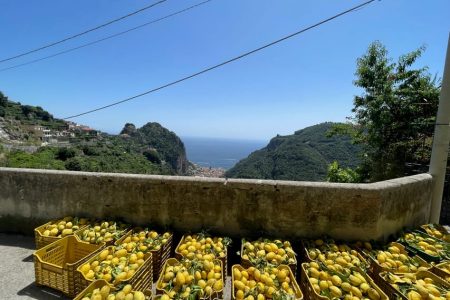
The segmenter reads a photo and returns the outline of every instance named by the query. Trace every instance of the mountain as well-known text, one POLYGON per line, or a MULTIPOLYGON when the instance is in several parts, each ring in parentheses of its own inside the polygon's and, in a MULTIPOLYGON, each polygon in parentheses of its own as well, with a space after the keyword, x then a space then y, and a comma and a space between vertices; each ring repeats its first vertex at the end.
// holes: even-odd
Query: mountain
POLYGON ((132 123, 126 123, 120 135, 110 135, 91 128, 87 126, 54 118, 51 114, 40 107, 31 106, 11 101, 0 92, 0 166, 14 167, 55 169, 100 172, 112 172, 181 175, 185 175, 189 165, 186 155, 184 144, 176 134, 157 123, 150 122, 137 129, 132 123))
POLYGON ((341 136, 327 137, 326 134, 331 127, 337 123, 326 122, 296 131, 293 135, 279 136, 273 137, 267 146, 250 154, 248 157, 240 161, 232 168, 226 172, 225 176, 229 178, 251 178, 285 180, 312 181, 324 181, 326 177, 328 165, 335 160, 344 167, 356 167, 359 162, 359 156, 360 150, 358 146, 353 144, 348 136, 341 136))
POLYGON ((136 129, 135 124, 127 123, 121 132, 121 136, 126 138, 129 142, 139 145, 139 150, 149 159, 155 162, 160 161, 164 161, 169 164, 172 169, 178 174, 185 174, 187 170, 189 163, 187 159, 185 147, 182 141, 174 132, 170 131, 159 124, 155 122, 149 122, 140 128, 136 129))

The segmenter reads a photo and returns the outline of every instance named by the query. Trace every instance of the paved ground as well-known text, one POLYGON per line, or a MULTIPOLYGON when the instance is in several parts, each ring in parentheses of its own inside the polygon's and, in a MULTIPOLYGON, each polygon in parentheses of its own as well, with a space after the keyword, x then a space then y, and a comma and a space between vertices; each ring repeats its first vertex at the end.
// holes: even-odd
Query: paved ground
POLYGON ((29 236, 12 235, 0 234, 0 257, 2 261, 0 269, 1 276, 0 277, 0 299, 4 300, 8 299, 35 299, 40 300, 69 299, 50 289, 38 287, 34 284, 34 270, 32 254, 35 246, 33 237, 29 236))
MULTIPOLYGON (((2 262, 0 269, 0 300, 19 299, 34 299, 41 300, 70 299, 55 291, 48 288, 39 287, 34 284, 34 271, 33 258, 32 254, 35 246, 33 237, 29 236, 11 235, 0 233, 0 258, 2 262)), ((230 285, 230 280, 228 277, 226 291, 224 299, 230 299, 229 295, 230 285)))

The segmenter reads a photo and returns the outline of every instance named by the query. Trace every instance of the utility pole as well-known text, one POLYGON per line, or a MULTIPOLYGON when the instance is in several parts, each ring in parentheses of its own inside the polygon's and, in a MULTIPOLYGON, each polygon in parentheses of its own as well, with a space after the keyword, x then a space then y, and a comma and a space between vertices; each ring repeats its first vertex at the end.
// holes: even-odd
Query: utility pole
POLYGON ((450 34, 449 38, 443 76, 442 84, 440 93, 438 110, 436 120, 431 158, 429 172, 433 177, 433 187, 429 222, 439 223, 445 177, 446 171, 450 137, 450 34))

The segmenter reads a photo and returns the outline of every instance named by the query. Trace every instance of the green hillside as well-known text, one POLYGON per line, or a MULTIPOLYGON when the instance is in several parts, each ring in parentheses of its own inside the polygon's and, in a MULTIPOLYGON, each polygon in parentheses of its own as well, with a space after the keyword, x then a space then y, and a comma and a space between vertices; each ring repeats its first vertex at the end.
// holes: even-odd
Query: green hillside
POLYGON ((82 125, 77 127, 74 123, 55 118, 41 107, 30 106, 9 100, 4 94, 0 92, 0 166, 23 168, 37 168, 97 172, 110 172, 152 174, 170 174, 184 175, 188 167, 184 145, 177 135, 157 123, 149 122, 137 130, 133 124, 127 123, 120 135, 111 135, 94 130, 82 125), (44 143, 43 129, 55 134, 54 140, 44 143), (6 144, 12 150, 6 151, 6 144))
POLYGON ((358 165, 359 147, 352 144, 350 138, 346 136, 341 136, 327 137, 326 133, 335 123, 326 122, 296 131, 293 135, 283 136, 277 136, 271 139, 267 146, 250 154, 247 158, 243 159, 232 168, 226 172, 226 177, 233 178, 251 178, 285 180, 312 181, 324 181, 326 177, 328 164, 336 160, 341 166, 354 168, 358 165))

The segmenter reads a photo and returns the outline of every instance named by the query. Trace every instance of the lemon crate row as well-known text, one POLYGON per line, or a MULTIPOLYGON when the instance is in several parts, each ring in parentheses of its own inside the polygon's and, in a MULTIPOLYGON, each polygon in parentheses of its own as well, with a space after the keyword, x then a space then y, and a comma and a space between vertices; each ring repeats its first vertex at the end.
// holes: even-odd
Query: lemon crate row
MULTIPOLYGON (((172 265, 167 265, 173 238, 169 232, 159 236, 156 232, 136 228, 130 232, 127 225, 104 221, 90 226, 87 221, 66 219, 50 223, 53 227, 73 222, 88 224, 76 232, 44 248, 46 251, 36 251, 36 262, 41 257, 40 261, 36 263, 36 283, 53 287, 71 296, 94 284, 96 279, 104 279, 111 288, 122 287, 127 284, 137 291, 144 292, 151 288, 155 275, 160 275, 157 285, 157 297, 164 299, 182 298, 187 295, 193 299, 214 297, 220 299, 223 295, 224 280, 226 276, 229 239, 210 236, 204 233, 184 235, 175 250, 175 255, 179 260, 171 260, 172 265), (88 241, 82 246, 66 246, 57 251, 54 244, 63 245, 62 241, 70 240, 73 244, 75 239, 79 244, 81 238, 88 241), (114 234, 110 241, 105 241, 105 234, 111 226, 120 230, 121 234, 114 234), (67 260, 60 269, 61 263, 46 264, 44 259, 58 261, 57 255, 67 260), (170 268, 185 268, 178 276, 170 268), (73 260, 70 255, 75 252, 79 253, 80 260, 73 260), (214 264, 214 272, 207 271, 209 263, 214 264), (103 238, 99 243, 97 233, 103 238), (94 231, 94 240, 89 236, 94 231)), ((391 292, 387 277, 379 274, 415 274, 421 272, 430 271, 446 279, 450 277, 449 263, 443 260, 448 257, 448 245, 444 240, 448 233, 443 226, 429 224, 422 226, 421 231, 414 231, 406 233, 396 242, 387 245, 367 243, 339 244, 330 239, 320 240, 302 240, 301 260, 311 262, 301 266, 301 284, 307 298, 359 298, 382 299, 391 292), (440 259, 435 259, 432 254, 440 259)), ((232 294, 235 299, 298 299, 303 296, 295 280, 297 265, 297 258, 289 241, 261 239, 249 241, 243 239, 240 252, 241 266, 234 266, 231 270, 245 271, 241 281, 233 279, 232 294)), ((40 230, 54 230, 47 226, 40 230)), ((441 290, 447 287, 440 285, 441 290)), ((410 298, 417 294, 411 293, 410 298)))
MULTIPOLYGON (((357 242, 351 245, 338 245, 332 240, 317 240, 315 241, 304 241, 303 248, 305 261, 310 261, 301 265, 301 284, 307 298, 312 299, 342 298, 347 299, 366 298, 374 300, 389 298, 393 299, 404 298, 412 300, 428 299, 450 299, 450 290, 445 280, 436 275, 446 278, 450 278, 450 263, 446 261, 435 265, 433 260, 426 261, 417 255, 415 251, 409 251, 408 247, 395 241, 386 245, 357 242)), ((406 235, 415 233, 404 233, 400 241, 406 235)))
MULTIPOLYGON (((159 276, 156 285, 156 292, 155 299, 223 299, 225 280, 225 266, 227 259, 228 247, 230 240, 226 238, 218 237, 213 237, 205 233, 198 233, 196 234, 188 234, 183 236, 175 250, 175 255, 178 259, 173 258, 167 259, 162 267, 161 273, 158 271, 159 276)), ((140 275, 136 278, 145 278, 144 282, 151 282, 148 276, 140 275)), ((130 286, 134 288, 136 286, 140 287, 139 283, 129 282, 130 286)), ((84 272, 93 275, 86 265, 84 272)), ((150 289, 146 285, 144 289, 150 289)), ((93 267, 98 268, 95 263, 93 267)))
POLYGON ((120 237, 112 247, 103 242, 99 244, 81 241, 77 235, 70 235, 60 239, 34 252, 36 284, 47 286, 60 291, 72 298, 95 280, 103 279, 112 287, 129 283, 133 283, 133 288, 142 291, 151 287, 153 278, 153 266, 158 271, 170 255, 172 239, 172 233, 159 234, 153 231, 137 228, 120 237))
POLYGON ((130 225, 118 222, 105 220, 94 220, 86 218, 70 217, 66 217, 61 219, 48 222, 34 229, 36 249, 39 249, 69 235, 76 235, 81 240, 94 244, 102 244, 100 243, 112 244, 123 236, 129 231, 130 225))
MULTIPOLYGON (((164 300, 171 299, 223 299, 224 277, 222 262, 218 259, 208 260, 199 260, 195 258, 192 260, 184 259, 180 261, 171 257, 165 264, 156 285, 156 295, 152 298, 164 300)), ((135 285, 129 283, 125 285, 120 285, 116 287, 112 287, 103 279, 91 282, 74 300, 120 300, 124 299, 137 300, 151 299, 151 289, 147 288, 143 292, 136 290, 135 285)))

